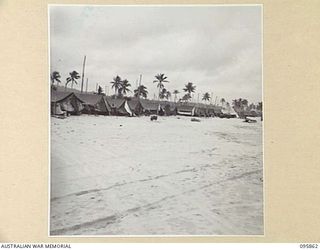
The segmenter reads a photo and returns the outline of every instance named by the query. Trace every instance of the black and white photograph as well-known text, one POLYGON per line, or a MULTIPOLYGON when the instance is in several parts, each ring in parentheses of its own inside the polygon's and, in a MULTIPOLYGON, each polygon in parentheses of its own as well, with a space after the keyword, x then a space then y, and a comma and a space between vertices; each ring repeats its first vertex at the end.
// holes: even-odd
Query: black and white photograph
POLYGON ((264 236, 264 215, 263 114, 263 14, 262 5, 227 5, 48 5, 48 29, 49 93, 50 162, 49 167, 49 236, 264 236))

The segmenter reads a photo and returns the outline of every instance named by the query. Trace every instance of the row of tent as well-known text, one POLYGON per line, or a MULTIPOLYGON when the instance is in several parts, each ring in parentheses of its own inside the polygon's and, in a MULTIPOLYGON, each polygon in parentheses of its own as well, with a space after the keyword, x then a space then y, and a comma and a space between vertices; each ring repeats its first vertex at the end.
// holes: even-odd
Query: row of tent
MULTIPOLYGON (((225 116, 220 106, 200 104, 198 103, 178 103, 166 101, 160 101, 129 97, 114 97, 102 95, 82 93, 51 91, 51 115, 61 115, 67 113, 73 115, 87 114, 102 115, 131 116, 150 115, 154 114, 163 115, 183 115, 188 116, 211 117, 217 116, 221 118, 225 116)), ((236 114, 228 114, 232 117, 236 117, 236 114)))

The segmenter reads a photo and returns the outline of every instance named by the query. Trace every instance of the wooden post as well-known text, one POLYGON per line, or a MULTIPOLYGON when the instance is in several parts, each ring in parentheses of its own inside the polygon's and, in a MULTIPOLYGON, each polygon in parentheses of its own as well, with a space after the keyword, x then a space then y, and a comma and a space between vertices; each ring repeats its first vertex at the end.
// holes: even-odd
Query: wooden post
POLYGON ((142 74, 140 74, 139 82, 138 91, 138 99, 140 99, 140 89, 142 78, 142 74))
POLYGON ((88 90, 88 78, 86 78, 86 94, 88 90))
POLYGON ((86 60, 86 56, 85 54, 83 64, 82 75, 81 90, 81 94, 83 92, 83 88, 84 76, 85 64, 86 60))

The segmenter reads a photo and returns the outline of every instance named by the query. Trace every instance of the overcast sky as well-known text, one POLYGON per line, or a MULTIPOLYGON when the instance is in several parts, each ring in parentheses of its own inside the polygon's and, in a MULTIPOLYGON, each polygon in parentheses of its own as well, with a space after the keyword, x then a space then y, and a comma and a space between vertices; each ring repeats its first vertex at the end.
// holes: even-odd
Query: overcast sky
MULTIPOLYGON (((153 81, 156 74, 164 73, 170 82, 164 86, 172 93, 175 88, 181 92, 185 84, 192 81, 196 86, 195 100, 206 92, 213 93, 214 99, 217 95, 219 99, 224 98, 231 102, 235 98, 247 98, 251 103, 261 101, 262 95, 261 20, 261 6, 205 6, 201 7, 189 6, 91 6, 50 6, 50 56, 51 60, 50 71, 60 71, 63 84, 69 72, 76 70, 81 74, 82 70, 83 56, 87 56, 85 75, 89 80, 89 90, 95 90, 96 82, 105 89, 106 84, 109 88, 109 94, 113 93, 110 82, 117 75, 128 79, 134 89, 140 74, 142 74, 142 83, 148 88, 150 99, 157 92, 156 85, 153 81)), ((76 88, 80 89, 80 83, 76 88)))

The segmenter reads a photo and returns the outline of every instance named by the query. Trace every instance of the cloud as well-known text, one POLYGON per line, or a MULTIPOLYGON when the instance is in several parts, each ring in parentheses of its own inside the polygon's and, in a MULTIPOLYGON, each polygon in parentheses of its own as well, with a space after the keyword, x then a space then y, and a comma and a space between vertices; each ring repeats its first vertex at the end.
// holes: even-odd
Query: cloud
POLYGON ((177 89, 181 90, 187 82, 192 81, 197 87, 197 92, 201 94, 208 92, 230 100, 238 97, 247 98, 255 103, 261 100, 262 76, 261 47, 261 10, 259 6, 216 6, 212 7, 148 6, 50 6, 50 17, 51 70, 58 70, 64 78, 72 69, 81 72, 83 56, 87 55, 86 75, 89 79, 89 89, 95 89, 96 83, 107 86, 114 76, 118 74, 130 81, 134 87, 139 74, 143 74, 143 82, 148 88, 150 94, 157 93, 156 86, 152 83, 154 76, 158 73, 165 73, 170 81, 167 85, 167 89, 172 90, 177 89))

